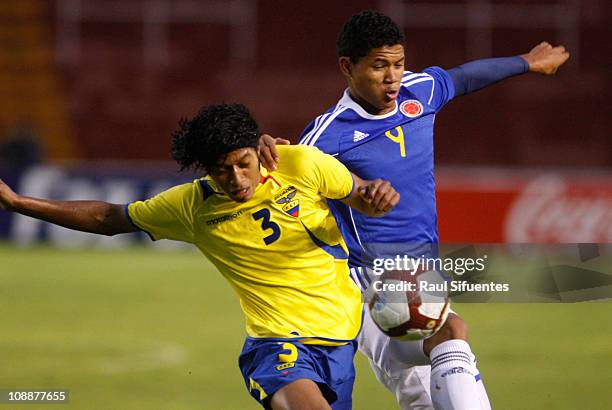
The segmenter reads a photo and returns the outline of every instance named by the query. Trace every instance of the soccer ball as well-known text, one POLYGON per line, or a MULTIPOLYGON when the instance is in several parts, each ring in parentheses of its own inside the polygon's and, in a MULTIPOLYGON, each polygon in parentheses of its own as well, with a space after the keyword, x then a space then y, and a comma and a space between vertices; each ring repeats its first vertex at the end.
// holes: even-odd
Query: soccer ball
POLYGON ((422 272, 412 275, 406 271, 389 271, 373 281, 368 292, 370 314, 374 322, 382 332, 389 336, 403 340, 421 340, 434 334, 442 327, 448 317, 449 309, 449 302, 445 286, 444 279, 439 272, 431 271, 422 272))

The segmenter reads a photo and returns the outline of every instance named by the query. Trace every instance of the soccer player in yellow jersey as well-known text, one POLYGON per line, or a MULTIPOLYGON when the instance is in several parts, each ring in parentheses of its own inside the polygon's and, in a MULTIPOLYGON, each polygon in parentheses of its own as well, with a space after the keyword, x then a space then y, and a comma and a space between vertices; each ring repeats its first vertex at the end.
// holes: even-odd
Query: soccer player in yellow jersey
POLYGON ((74 229, 107 235, 144 230, 155 240, 170 239, 192 243, 213 262, 238 295, 246 320, 247 338, 239 359, 239 366, 251 395, 267 409, 330 409, 350 409, 354 377, 353 358, 362 315, 361 293, 349 276, 347 249, 326 202, 326 198, 341 199, 351 206, 370 215, 384 215, 398 203, 399 195, 387 181, 364 181, 353 175, 337 160, 313 147, 303 146, 278 147, 283 159, 275 172, 267 172, 259 163, 257 147, 260 135, 257 125, 245 107, 236 104, 204 107, 191 121, 183 120, 173 137, 172 156, 184 168, 206 171, 208 177, 174 187, 146 201, 138 201, 125 206, 96 201, 56 201, 25 197, 16 194, 0 180, 0 207, 74 229))

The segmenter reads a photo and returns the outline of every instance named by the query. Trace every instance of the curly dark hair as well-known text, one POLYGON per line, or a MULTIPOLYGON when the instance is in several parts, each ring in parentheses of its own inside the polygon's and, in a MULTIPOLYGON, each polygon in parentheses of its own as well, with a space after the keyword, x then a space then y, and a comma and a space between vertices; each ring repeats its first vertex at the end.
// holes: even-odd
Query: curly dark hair
POLYGON ((337 42, 337 53, 339 57, 349 57, 351 62, 355 64, 363 57, 367 55, 372 49, 387 46, 391 46, 404 43, 404 36, 402 32, 395 22, 387 16, 377 11, 366 10, 352 16, 350 20, 345 23, 340 32, 337 42))
POLYGON ((172 157, 180 165, 181 170, 190 169, 197 171, 203 170, 209 172, 211 168, 224 158, 227 154, 235 150, 248 147, 257 148, 260 134, 257 124, 246 107, 241 104, 221 104, 217 105, 203 106, 195 117, 190 120, 183 118, 179 121, 179 129, 172 134, 172 157))

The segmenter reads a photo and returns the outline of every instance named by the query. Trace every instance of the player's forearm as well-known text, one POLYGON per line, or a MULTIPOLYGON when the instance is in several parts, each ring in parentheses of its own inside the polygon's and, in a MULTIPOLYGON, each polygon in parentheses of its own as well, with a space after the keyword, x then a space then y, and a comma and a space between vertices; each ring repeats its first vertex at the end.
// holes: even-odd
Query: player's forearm
POLYGON ((40 199, 22 196, 18 196, 13 202, 11 210, 18 213, 65 227, 71 229, 98 234, 109 235, 133 231, 132 227, 125 223, 122 206, 99 201, 60 201, 40 199))
POLYGON ((353 191, 349 197, 343 200, 344 203, 362 213, 372 217, 381 217, 387 214, 399 202, 400 196, 398 192, 393 188, 389 182, 381 179, 371 180, 373 181, 364 180, 353 174, 354 187, 353 191))
POLYGON ((496 83, 507 78, 525 73, 529 71, 529 65, 523 57, 519 56, 514 57, 494 58, 478 60, 466 63, 448 70, 448 72, 452 79, 455 87, 455 96, 467 94, 481 89, 496 83))

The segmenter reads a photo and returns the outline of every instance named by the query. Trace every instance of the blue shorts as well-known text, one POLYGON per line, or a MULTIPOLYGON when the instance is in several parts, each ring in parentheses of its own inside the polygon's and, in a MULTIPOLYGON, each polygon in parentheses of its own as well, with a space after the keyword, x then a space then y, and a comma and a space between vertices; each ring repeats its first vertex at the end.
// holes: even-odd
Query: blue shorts
POLYGON ((334 410, 352 409, 352 392, 355 376, 353 360, 357 347, 357 342, 353 341, 341 346, 327 346, 303 344, 298 340, 280 339, 259 339, 247 338, 239 358, 239 366, 249 392, 264 408, 269 409, 271 396, 277 391, 286 385, 299 379, 309 379, 317 383, 324 397, 330 404, 334 410))

